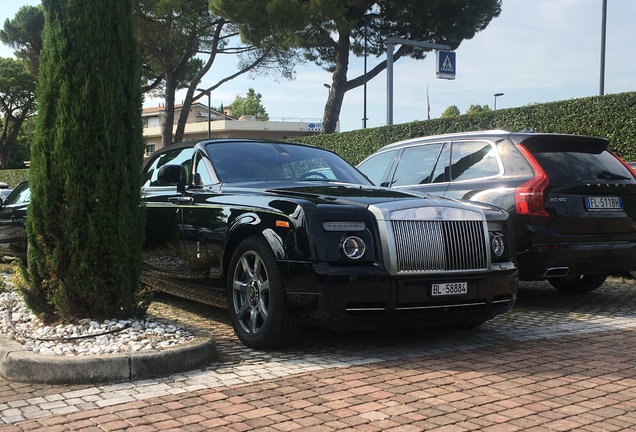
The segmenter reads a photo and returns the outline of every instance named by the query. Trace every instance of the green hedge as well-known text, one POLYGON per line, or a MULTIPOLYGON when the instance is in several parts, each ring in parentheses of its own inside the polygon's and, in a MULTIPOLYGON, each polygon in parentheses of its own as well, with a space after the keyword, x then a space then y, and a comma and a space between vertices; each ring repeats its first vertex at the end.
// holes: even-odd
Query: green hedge
POLYGON ((10 170, 0 170, 0 181, 8 184, 10 188, 14 188, 16 186, 21 182, 28 179, 29 171, 28 169, 12 169, 10 170))
POLYGON ((330 149, 338 153, 351 163, 355 165, 367 156, 386 144, 415 137, 457 132, 496 129, 501 129, 516 132, 526 129, 547 133, 562 133, 601 136, 610 139, 610 149, 626 160, 636 161, 636 92, 625 93, 583 98, 542 104, 534 104, 518 108, 503 109, 472 115, 462 115, 456 118, 436 119, 341 133, 299 138, 293 140, 330 149))
MULTIPOLYGON (((503 109, 472 115, 462 115, 456 118, 436 119, 333 134, 294 138, 294 142, 302 142, 333 150, 353 164, 357 164, 367 156, 386 144, 415 137, 457 132, 496 129, 502 129, 514 132, 532 128, 535 132, 580 134, 607 137, 610 141, 610 148, 625 160, 636 161, 636 91, 602 96, 591 97, 541 104, 534 104, 518 108, 503 109)), ((28 169, 16 169, 14 170, 0 170, 0 180, 14 187, 22 180, 28 179, 28 169)))

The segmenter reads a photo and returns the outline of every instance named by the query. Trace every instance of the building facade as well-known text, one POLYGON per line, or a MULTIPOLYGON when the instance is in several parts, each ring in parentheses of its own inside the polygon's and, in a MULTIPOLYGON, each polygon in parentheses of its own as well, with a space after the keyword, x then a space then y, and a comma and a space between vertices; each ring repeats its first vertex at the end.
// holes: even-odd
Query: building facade
MULTIPOLYGON (((249 138, 277 140, 319 134, 321 130, 321 119, 285 118, 271 118, 263 120, 255 116, 244 116, 237 118, 232 116, 230 107, 224 107, 224 114, 201 103, 194 103, 190 109, 184 133, 184 140, 211 138, 249 138)), ((162 104, 156 107, 144 108, 142 112, 143 128, 143 133, 146 143, 146 157, 162 147, 162 126, 165 119, 165 106, 162 104)), ((174 125, 175 129, 182 109, 182 105, 175 106, 174 125)))

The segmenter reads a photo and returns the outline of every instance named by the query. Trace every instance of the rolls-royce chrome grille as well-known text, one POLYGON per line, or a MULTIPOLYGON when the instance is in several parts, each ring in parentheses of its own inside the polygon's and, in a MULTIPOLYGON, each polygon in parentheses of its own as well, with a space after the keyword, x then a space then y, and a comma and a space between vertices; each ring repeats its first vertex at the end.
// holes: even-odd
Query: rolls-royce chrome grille
POLYGON ((392 220, 391 224, 395 241, 397 273, 414 272, 418 273, 425 272, 451 271, 466 270, 484 270, 488 268, 488 251, 484 234, 483 221, 414 221, 392 220))
POLYGON ((489 237, 485 215, 479 208, 449 201, 442 203, 434 197, 428 197, 424 206, 420 200, 385 203, 369 206, 369 210, 376 216, 380 233, 384 263, 387 270, 393 275, 404 274, 414 275, 432 273, 464 273, 468 272, 481 273, 490 271, 491 260, 488 242, 489 237))

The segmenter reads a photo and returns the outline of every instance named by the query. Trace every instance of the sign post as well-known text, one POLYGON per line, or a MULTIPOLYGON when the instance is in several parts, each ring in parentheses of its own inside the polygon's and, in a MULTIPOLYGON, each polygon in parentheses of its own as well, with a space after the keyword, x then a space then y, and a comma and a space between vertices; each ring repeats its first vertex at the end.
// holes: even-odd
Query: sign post
POLYGON ((444 79, 454 80, 456 73, 456 53, 451 51, 440 50, 436 52, 436 74, 437 78, 444 79))
POLYGON ((393 50, 395 44, 399 44, 415 46, 429 49, 442 50, 447 50, 445 51, 453 55, 453 70, 454 68, 454 58, 455 60, 454 52, 450 52, 451 47, 449 45, 445 45, 408 40, 399 38, 389 37, 387 40, 387 125, 393 125, 393 50))

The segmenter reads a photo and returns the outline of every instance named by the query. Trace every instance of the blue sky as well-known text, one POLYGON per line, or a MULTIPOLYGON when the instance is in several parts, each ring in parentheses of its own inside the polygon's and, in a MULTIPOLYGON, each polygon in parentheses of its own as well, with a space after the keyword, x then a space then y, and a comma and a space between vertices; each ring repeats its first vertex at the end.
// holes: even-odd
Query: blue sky
MULTIPOLYGON (((501 15, 493 20, 489 26, 470 40, 464 41, 456 51, 457 67, 455 80, 435 79, 435 54, 419 61, 401 59, 394 65, 394 93, 393 124, 426 119, 426 90, 428 85, 432 119, 438 117, 448 106, 456 105, 463 114, 471 104, 489 105, 493 109, 494 93, 505 93, 497 99, 497 109, 517 107, 531 104, 599 95, 600 81, 601 22, 602 0, 503 0, 501 15)), ((297 69, 296 79, 292 81, 271 77, 239 78, 225 84, 212 94, 212 105, 230 104, 237 95, 245 95, 250 86, 263 95, 262 101, 272 119, 295 119, 316 120, 321 118, 328 93, 323 84, 331 82, 330 74, 311 63, 297 69)), ((636 50, 632 44, 636 42, 636 0, 608 0, 604 94, 636 91, 636 50)), ((367 83, 367 127, 385 126, 387 117, 386 96, 386 73, 381 74, 367 83)), ((340 119, 341 132, 362 128, 363 106, 363 91, 361 87, 346 94, 340 119)), ((235 69, 233 62, 225 60, 215 65, 199 87, 209 87, 235 69)), ((23 4, 39 4, 37 0, 4 0, 0 10, 0 22, 12 17, 23 4)), ((349 76, 356 76, 363 71, 363 59, 352 59, 349 76)), ((0 43, 0 56, 12 56, 12 51, 0 43)), ((157 106, 160 100, 146 100, 146 106, 157 106)), ((373 67, 378 60, 369 56, 368 67, 373 67)))

